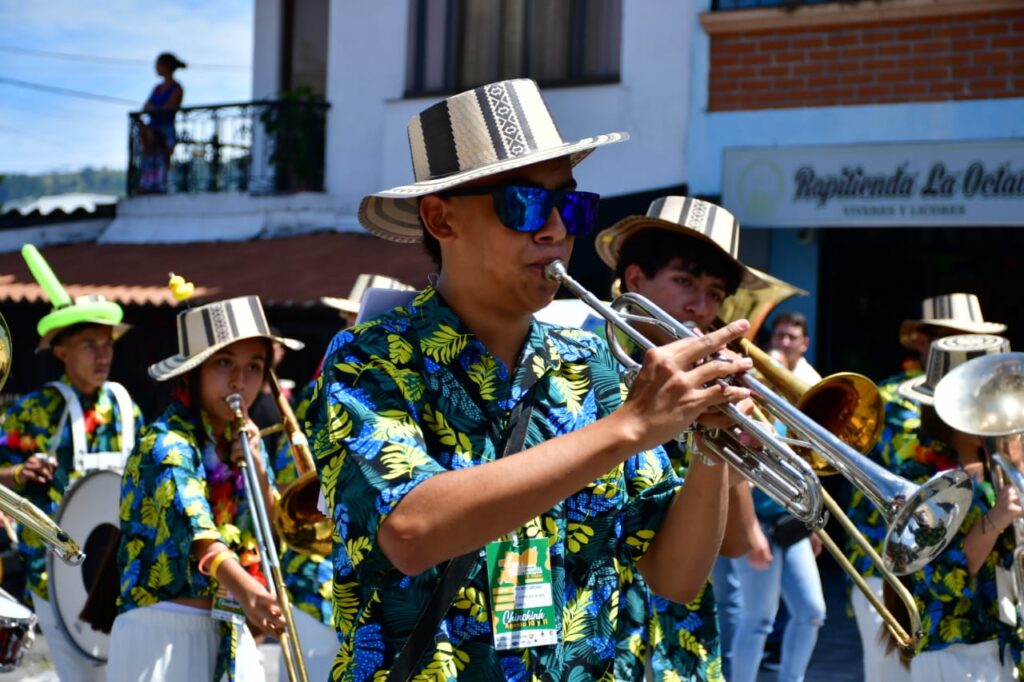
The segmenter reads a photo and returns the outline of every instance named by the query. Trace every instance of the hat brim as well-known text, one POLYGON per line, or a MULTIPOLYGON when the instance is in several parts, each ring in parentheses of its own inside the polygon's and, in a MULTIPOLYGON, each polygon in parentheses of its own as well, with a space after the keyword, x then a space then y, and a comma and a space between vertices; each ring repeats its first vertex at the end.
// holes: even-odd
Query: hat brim
POLYGON ((598 234, 595 240, 595 250, 603 262, 614 271, 616 268, 623 244, 632 236, 647 229, 660 229, 701 241, 710 245, 737 267, 741 273, 740 287, 754 290, 767 287, 769 283, 760 277, 756 271, 747 267, 712 239, 702 233, 671 221, 647 216, 628 216, 598 234))
POLYGON ((269 335, 256 334, 247 336, 243 336, 212 345, 193 355, 186 357, 180 354, 176 354, 150 366, 148 370, 149 376, 157 381, 164 381, 194 369, 219 350, 242 340, 253 338, 264 338, 280 343, 290 350, 298 351, 306 347, 303 342, 294 339, 269 335))
MULTIPOLYGON (((113 327, 112 338, 113 342, 119 340, 125 333, 131 329, 133 325, 125 323, 113 323, 109 320, 99 319, 82 319, 74 324, 93 324, 113 327)), ((37 352, 46 351, 51 349, 53 339, 62 331, 68 327, 66 326, 49 330, 45 335, 41 337, 36 349, 37 352)))
POLYGON ((320 300, 323 305, 333 308, 345 313, 352 314, 358 313, 360 306, 358 302, 345 298, 323 296, 320 300))
POLYGON ((625 132, 616 132, 589 138, 538 151, 447 176, 396 187, 364 197, 360 204, 358 218, 363 227, 376 236, 387 240, 405 243, 414 243, 422 241, 423 235, 419 217, 417 201, 419 197, 444 191, 472 181, 548 160, 568 156, 574 167, 596 148, 630 139, 625 132))
POLYGON ((916 349, 914 337, 921 327, 930 326, 966 333, 977 334, 988 334, 999 335, 1006 331, 1008 327, 1004 323, 986 322, 974 322, 951 319, 920 319, 918 320, 906 320, 901 324, 900 333, 900 342, 902 346, 912 350, 916 349))
POLYGON ((921 391, 921 387, 927 380, 927 375, 921 375, 903 382, 897 386, 897 392, 903 397, 925 405, 934 405, 934 394, 921 391))

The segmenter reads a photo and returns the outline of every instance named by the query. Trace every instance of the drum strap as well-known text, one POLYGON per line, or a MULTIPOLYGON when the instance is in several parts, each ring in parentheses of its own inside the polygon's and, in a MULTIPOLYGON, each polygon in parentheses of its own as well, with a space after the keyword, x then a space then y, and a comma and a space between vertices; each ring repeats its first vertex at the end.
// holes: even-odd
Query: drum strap
MULTIPOLYGON (((64 422, 70 417, 74 469, 83 473, 103 469, 121 469, 134 446, 135 437, 133 404, 127 391, 120 383, 106 381, 103 387, 111 391, 117 404, 118 415, 121 421, 121 451, 88 453, 83 411, 77 395, 72 388, 61 382, 50 382, 46 385, 52 387, 60 392, 65 401, 65 411, 53 441, 58 444, 63 436, 64 422)), ((56 446, 51 445, 51 454, 56 451, 56 446)))

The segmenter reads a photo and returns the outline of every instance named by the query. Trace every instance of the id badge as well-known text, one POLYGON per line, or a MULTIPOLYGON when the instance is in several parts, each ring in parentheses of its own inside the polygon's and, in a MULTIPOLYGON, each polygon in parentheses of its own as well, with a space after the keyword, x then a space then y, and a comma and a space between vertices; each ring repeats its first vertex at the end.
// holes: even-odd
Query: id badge
POLYGON ((557 644, 559 636, 552 596, 552 584, 549 545, 545 537, 524 540, 507 540, 492 542, 486 546, 488 581, 491 605, 492 630, 496 650, 504 650, 557 644))
POLYGON ((214 597, 211 609, 211 617, 217 620, 232 623, 236 625, 242 625, 245 621, 245 614, 238 601, 222 586, 214 597))
POLYGON ((1012 571, 997 565, 995 573, 999 612, 999 620, 1008 625, 1017 626, 1017 596, 1014 589, 1012 571))

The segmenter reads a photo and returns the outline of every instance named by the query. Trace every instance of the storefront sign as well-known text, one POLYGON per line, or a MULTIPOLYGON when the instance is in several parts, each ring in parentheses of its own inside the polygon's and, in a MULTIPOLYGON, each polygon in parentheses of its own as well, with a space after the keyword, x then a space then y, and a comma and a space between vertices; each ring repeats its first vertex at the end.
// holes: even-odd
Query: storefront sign
POLYGON ((725 149, 722 204, 737 216, 741 223, 750 227, 870 227, 897 226, 1024 226, 1024 140, 1000 141, 725 149))

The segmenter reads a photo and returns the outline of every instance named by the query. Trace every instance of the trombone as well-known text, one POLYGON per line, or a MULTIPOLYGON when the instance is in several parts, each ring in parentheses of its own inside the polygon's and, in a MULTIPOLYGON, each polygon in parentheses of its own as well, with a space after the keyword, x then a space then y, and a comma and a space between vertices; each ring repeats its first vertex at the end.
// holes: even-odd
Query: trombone
POLYGON ((276 597, 285 619, 286 626, 281 638, 281 649, 290 682, 307 682, 308 678, 289 597, 283 582, 283 577, 262 492, 262 487, 257 473, 248 439, 244 434, 244 416, 242 412, 242 396, 233 392, 224 399, 235 415, 244 457, 240 467, 244 472, 246 500, 253 517, 254 532, 261 557, 261 567, 267 580, 270 593, 276 597))
POLYGON ((288 440, 299 477, 281 492, 274 524, 279 537, 290 547, 304 554, 314 554, 327 557, 331 554, 333 543, 333 524, 317 507, 319 496, 319 481, 307 439, 300 427, 287 398, 283 392, 276 374, 271 370, 269 374, 269 384, 282 418, 281 422, 260 431, 260 437, 283 431, 288 440))
MULTIPOLYGON (((849 446, 754 377, 746 373, 733 378, 736 383, 747 388, 763 410, 799 435, 837 471, 859 488, 880 510, 888 525, 883 551, 885 567, 897 575, 912 573, 929 562, 943 550, 961 525, 972 499, 972 487, 969 477, 962 471, 939 472, 922 486, 917 486, 875 464, 849 446)), ((608 324, 620 330, 644 349, 655 345, 632 325, 639 323, 654 326, 676 338, 698 338, 698 334, 643 297, 629 292, 619 296, 608 307, 570 277, 561 261, 555 260, 546 265, 545 274, 549 279, 559 282, 605 318, 608 324), (627 308, 639 309, 644 315, 621 311, 627 308)), ((756 459, 760 456, 727 431, 720 431, 726 442, 718 451, 745 476, 768 493, 782 470, 766 472, 771 463, 761 461, 757 467, 745 469, 732 449, 741 448, 756 459)), ((754 437, 770 453, 793 451, 764 425, 742 414, 735 406, 728 404, 719 408, 745 432, 754 437)), ((611 350, 621 362, 635 372, 639 366, 622 349, 613 332, 608 337, 611 350)), ((820 484, 813 473, 800 492, 816 498, 825 506, 820 484)), ((818 511, 817 518, 795 515, 814 529, 822 528, 824 519, 818 511)), ((795 466, 787 454, 784 466, 795 466)))

